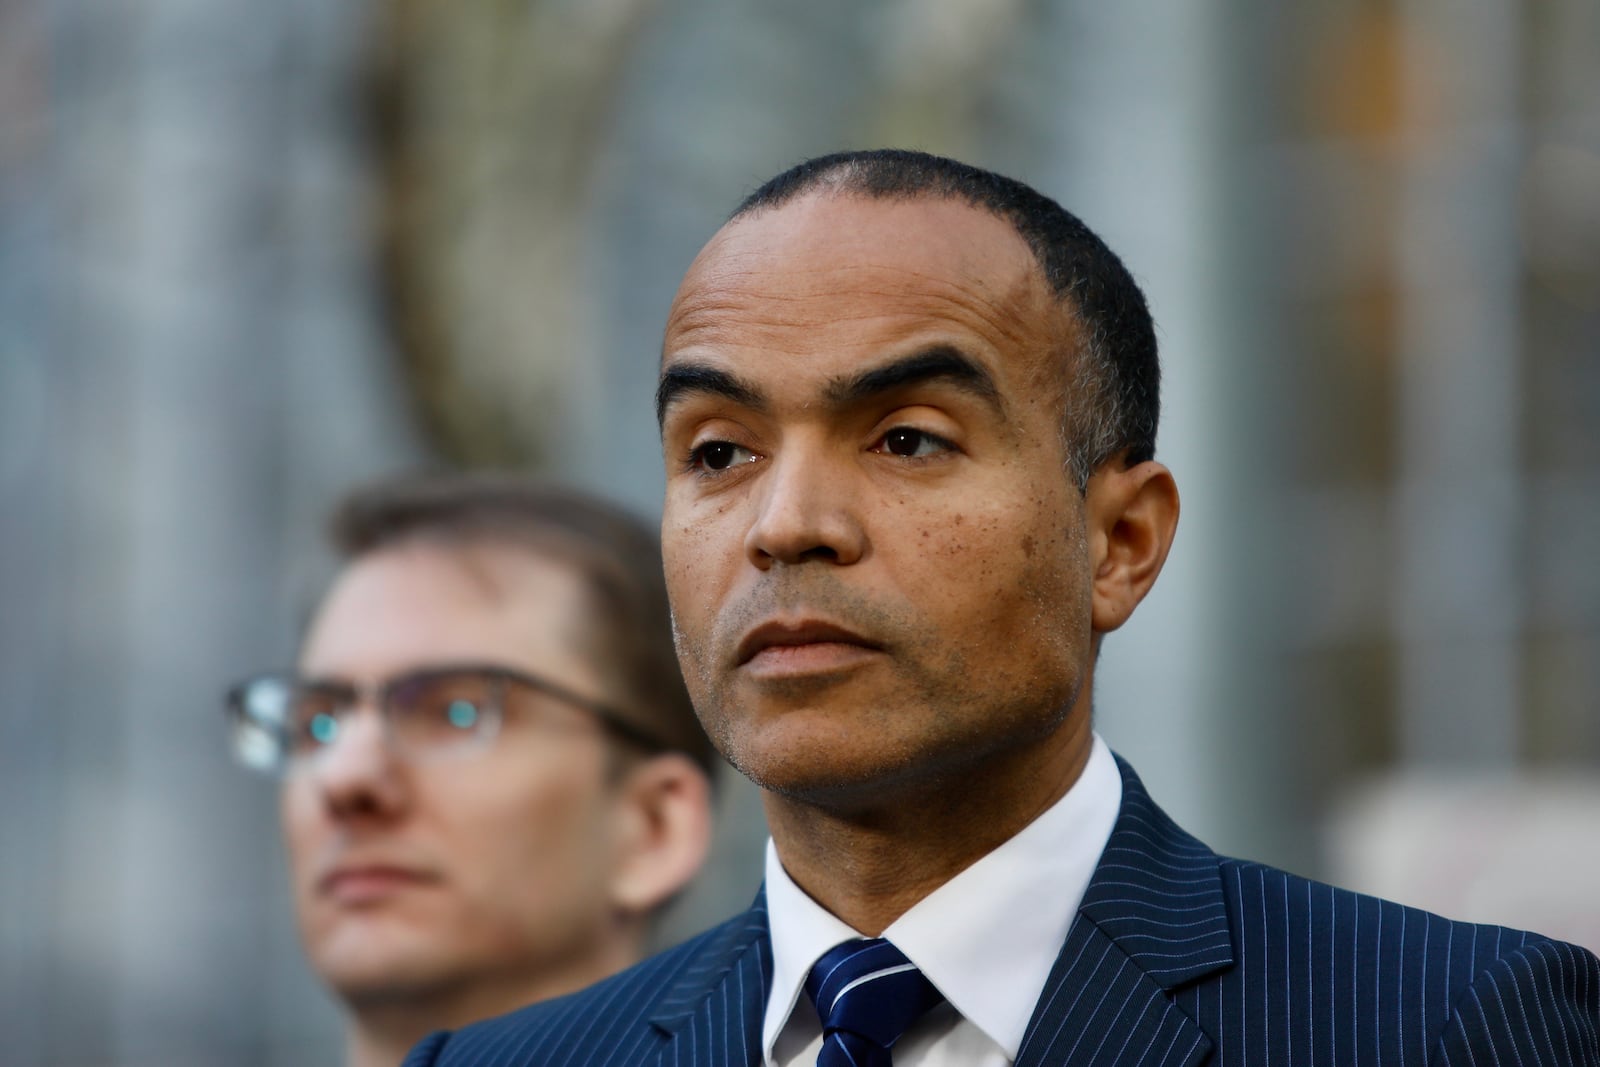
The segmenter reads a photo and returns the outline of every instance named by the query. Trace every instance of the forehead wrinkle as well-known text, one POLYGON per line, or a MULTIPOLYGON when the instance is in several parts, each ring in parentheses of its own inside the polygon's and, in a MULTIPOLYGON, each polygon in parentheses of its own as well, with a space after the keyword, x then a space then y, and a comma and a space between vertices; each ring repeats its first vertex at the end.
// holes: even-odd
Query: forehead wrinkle
POLYGON ((741 343, 740 332, 754 328, 783 328, 804 323, 803 314, 800 310, 812 297, 804 294, 794 294, 747 287, 713 286, 686 287, 680 293, 670 313, 665 332, 663 355, 670 349, 696 344, 719 345, 741 343), (792 317, 782 314, 785 308, 795 309, 792 317))
MULTIPOLYGON (((951 289, 986 302, 1024 302, 1030 289, 1043 291, 1044 281, 1031 259, 994 270, 979 270, 965 264, 945 264, 943 256, 932 267, 883 261, 851 260, 817 264, 804 262, 804 256, 759 250, 744 253, 720 252, 692 268, 677 296, 680 303, 728 302, 745 299, 797 300, 878 289, 867 280, 876 275, 886 286, 904 285, 907 279, 932 289, 951 289), (941 265, 954 267, 959 278, 933 268, 941 265), (737 255, 738 263, 723 262, 737 255)), ((907 287, 906 296, 916 287, 907 287)))
MULTIPOLYGON (((992 345, 1001 342, 1020 347, 1031 347, 1038 339, 1038 314, 1034 309, 1008 308, 984 299, 975 299, 968 288, 923 275, 924 288, 916 293, 886 285, 861 285, 849 288, 837 287, 807 293, 765 292, 719 293, 712 297, 699 297, 679 303, 668 329, 668 349, 702 344, 716 347, 750 344, 757 335, 762 345, 800 352, 807 344, 789 346, 780 335, 785 330, 804 326, 809 340, 818 320, 813 304, 818 300, 832 300, 835 305, 826 317, 831 323, 859 323, 900 318, 923 320, 932 327, 941 320, 967 328, 992 345)), ((905 325, 886 321, 889 328, 905 325)))
POLYGON ((1058 308, 1058 303, 1044 292, 1042 280, 1030 266, 1007 279, 975 272, 959 280, 923 269, 890 264, 850 265, 837 268, 836 273, 874 274, 876 280, 839 288, 842 294, 872 302, 858 314, 841 313, 835 317, 848 322, 893 314, 918 315, 931 318, 940 315, 966 325, 990 341, 998 339, 1029 348, 1040 331, 1049 329, 1048 320, 1058 308), (906 278, 915 281, 915 285, 905 285, 906 278))

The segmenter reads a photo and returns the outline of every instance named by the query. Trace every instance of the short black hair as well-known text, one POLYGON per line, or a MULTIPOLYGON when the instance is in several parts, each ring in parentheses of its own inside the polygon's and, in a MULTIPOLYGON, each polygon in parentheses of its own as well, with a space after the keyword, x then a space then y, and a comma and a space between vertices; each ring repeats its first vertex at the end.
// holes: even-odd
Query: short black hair
POLYGON ((1080 327, 1081 351, 1061 354, 1069 362, 1064 379, 1068 386, 1063 424, 1073 475, 1081 490, 1101 464, 1120 455, 1128 466, 1153 458, 1159 413, 1160 371, 1155 331, 1144 294, 1118 256, 1077 217, 1021 181, 950 159, 914 150, 878 149, 839 152, 807 160, 770 179, 743 200, 731 219, 780 206, 803 194, 822 189, 877 199, 953 198, 987 211, 1010 224, 1029 246, 1051 291, 1071 306, 1080 327))
POLYGON ((590 593, 593 628, 604 663, 603 676, 613 680, 620 690, 619 710, 634 727, 693 758, 713 778, 718 759, 694 712, 675 654, 658 534, 652 527, 617 505, 578 489, 515 474, 446 472, 399 475, 349 491, 336 508, 328 528, 334 550, 351 562, 388 548, 419 543, 453 550, 489 545, 511 547, 570 566, 584 579, 590 593))

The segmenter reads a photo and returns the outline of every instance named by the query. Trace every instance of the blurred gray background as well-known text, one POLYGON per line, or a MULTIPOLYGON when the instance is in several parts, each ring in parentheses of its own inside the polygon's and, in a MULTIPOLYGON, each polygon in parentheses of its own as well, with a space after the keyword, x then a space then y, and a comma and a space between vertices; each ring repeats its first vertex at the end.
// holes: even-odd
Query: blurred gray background
MULTIPOLYGON (((1307 0, 1294 4, 1216 0, 809 0, 370 0, 0 0, 0 1025, 8 1067, 332 1064, 338 1055, 334 1010, 303 967, 291 930, 272 790, 227 763, 218 694, 237 674, 292 661, 297 631, 330 567, 319 538, 326 508, 353 480, 424 464, 520 466, 572 478, 655 515, 662 474, 650 403, 660 326, 681 270, 742 194, 790 162, 838 148, 890 144, 940 150, 1024 179, 1086 218, 1146 285, 1162 335, 1168 393, 1160 449, 1185 494, 1182 530, 1166 574, 1131 626, 1108 643, 1098 695, 1100 728, 1169 809, 1213 846, 1469 916, 1600 941, 1600 108, 1600 7, 1591 0, 1307 0), (1559 870, 1541 871, 1527 842, 1558 827, 1559 870)), ((729 788, 717 860, 668 937, 744 904, 759 878, 760 817, 749 789, 729 788)))

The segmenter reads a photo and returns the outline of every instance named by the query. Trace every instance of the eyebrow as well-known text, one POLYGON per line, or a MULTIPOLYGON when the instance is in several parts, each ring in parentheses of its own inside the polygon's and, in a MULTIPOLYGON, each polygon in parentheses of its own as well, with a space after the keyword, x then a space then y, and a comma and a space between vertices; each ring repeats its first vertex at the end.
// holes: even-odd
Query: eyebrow
POLYGON ((758 411, 766 411, 766 403, 757 390, 727 371, 695 363, 682 363, 669 368, 663 372, 656 391, 655 403, 658 426, 663 423, 667 408, 682 397, 692 394, 704 394, 723 398, 758 411))
MULTIPOLYGON (((987 402, 998 414, 1005 415, 1005 404, 991 373, 977 361, 951 344, 935 344, 883 365, 828 382, 823 397, 833 407, 848 407, 899 389, 937 381, 951 384, 987 402)), ((668 407, 686 395, 697 393, 720 397, 760 412, 767 410, 767 403, 758 390, 726 371, 693 362, 678 364, 664 371, 655 394, 658 425, 663 424, 668 407)))
POLYGON ((935 344, 909 355, 849 377, 834 380, 826 387, 825 396, 830 403, 840 406, 852 405, 898 389, 937 381, 950 384, 985 401, 1000 414, 1005 414, 1005 405, 991 373, 976 360, 951 344, 935 344))

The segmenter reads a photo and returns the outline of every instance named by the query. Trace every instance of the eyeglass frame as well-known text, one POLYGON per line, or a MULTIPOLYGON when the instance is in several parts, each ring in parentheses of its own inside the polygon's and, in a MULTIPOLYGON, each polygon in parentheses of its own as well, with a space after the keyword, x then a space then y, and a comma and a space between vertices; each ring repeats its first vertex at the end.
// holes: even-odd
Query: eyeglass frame
MULTIPOLYGON (((282 683, 286 689, 319 689, 341 698, 335 709, 345 715, 369 701, 378 716, 384 742, 393 749, 414 758, 394 737, 392 694, 401 686, 448 675, 476 674, 509 688, 515 686, 538 692, 592 715, 601 726, 618 738, 652 755, 672 751, 674 746, 631 722, 613 706, 581 695, 561 684, 523 670, 489 662, 438 663, 399 672, 374 684, 365 685, 343 679, 307 677, 296 672, 265 672, 251 676, 227 688, 223 711, 231 726, 270 726, 247 710, 246 695, 257 686, 273 682, 282 683)), ((247 768, 272 777, 285 777, 305 761, 290 756, 291 744, 282 745, 283 755, 270 766, 251 764, 234 751, 234 758, 247 768)), ((493 707, 493 732, 474 734, 484 749, 494 742, 504 721, 508 693, 503 690, 493 707)), ((320 742, 312 757, 337 744, 337 734, 332 741, 320 742)))

